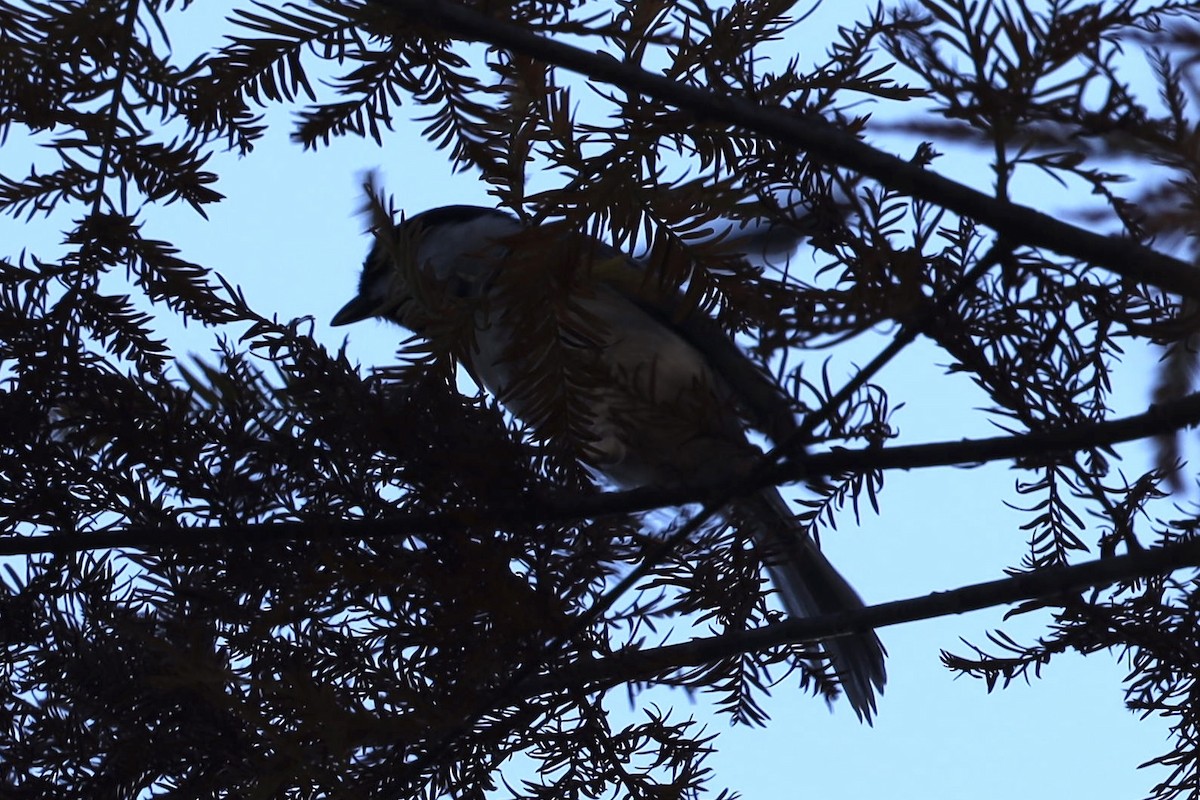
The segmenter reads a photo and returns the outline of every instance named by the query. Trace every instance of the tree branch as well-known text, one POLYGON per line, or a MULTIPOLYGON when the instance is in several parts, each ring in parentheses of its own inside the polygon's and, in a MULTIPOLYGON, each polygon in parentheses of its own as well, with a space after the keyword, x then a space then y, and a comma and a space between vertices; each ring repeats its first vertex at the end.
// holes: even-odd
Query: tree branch
POLYGON ((602 53, 592 53, 530 32, 524 28, 447 0, 372 0, 380 4, 466 39, 500 46, 693 113, 699 119, 727 123, 792 144, 830 162, 872 178, 893 189, 936 204, 992 228, 1001 236, 1097 265, 1130 280, 1149 283, 1171 292, 1200 298, 1200 271, 1184 262, 1125 239, 1099 235, 1065 223, 1030 208, 1002 201, 864 143, 817 116, 793 110, 760 106, 741 96, 723 96, 651 73, 602 53))
POLYGON ((549 676, 526 681, 518 690, 521 700, 562 690, 583 688, 594 691, 688 667, 697 667, 737 655, 784 645, 817 641, 894 625, 1016 603, 1020 601, 1074 592, 1200 565, 1200 539, 1182 544, 1030 573, 947 591, 869 606, 858 611, 801 619, 790 619, 745 632, 727 634, 644 650, 630 649, 601 659, 583 658, 549 676))
POLYGON ((251 545, 280 541, 342 537, 398 536, 458 531, 484 526, 495 529, 541 522, 569 522, 704 502, 719 493, 724 497, 753 493, 763 485, 777 485, 850 472, 979 464, 1002 460, 1052 461, 1057 453, 1107 447, 1122 442, 1157 436, 1200 425, 1200 392, 1123 419, 1077 425, 1057 430, 971 440, 859 450, 840 449, 811 455, 765 470, 757 480, 740 485, 733 482, 672 488, 645 488, 591 495, 563 494, 515 498, 512 506, 462 509, 433 513, 400 513, 377 519, 343 520, 313 520, 188 528, 132 527, 103 532, 0 537, 0 556, 74 552, 115 548, 146 549, 229 542, 251 545))

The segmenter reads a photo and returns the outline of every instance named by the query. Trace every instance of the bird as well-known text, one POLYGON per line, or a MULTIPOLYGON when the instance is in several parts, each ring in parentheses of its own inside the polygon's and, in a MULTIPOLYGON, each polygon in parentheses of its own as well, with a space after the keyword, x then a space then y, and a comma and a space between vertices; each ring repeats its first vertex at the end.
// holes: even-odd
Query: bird
MULTIPOLYGON (((336 313, 330 324, 340 326, 374 318, 397 324, 420 336, 444 335, 467 373, 537 434, 570 438, 581 463, 620 488, 691 486, 749 472, 763 455, 746 434, 755 428, 777 443, 797 428, 791 396, 740 348, 720 324, 668 283, 656 279, 646 264, 592 236, 559 226, 530 224, 500 209, 454 204, 427 210, 378 232, 362 269, 357 294, 336 313)), ((774 485, 732 500, 733 517, 748 529, 786 612, 796 619, 863 609, 862 599, 801 528, 774 485)), ((874 630, 825 639, 821 645, 854 712, 869 724, 886 681, 885 650, 874 630)), ((746 236, 747 243, 780 249, 779 235, 746 236)), ((783 247, 796 248, 800 235, 783 238, 783 247)))

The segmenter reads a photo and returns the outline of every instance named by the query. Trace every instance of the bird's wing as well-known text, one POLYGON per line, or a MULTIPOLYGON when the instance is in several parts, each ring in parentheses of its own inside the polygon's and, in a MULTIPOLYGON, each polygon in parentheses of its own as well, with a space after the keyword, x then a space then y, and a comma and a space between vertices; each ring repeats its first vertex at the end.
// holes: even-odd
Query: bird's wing
POLYGON ((759 365, 751 360, 720 325, 679 290, 661 286, 643 264, 606 245, 592 267, 594 277, 612 286, 661 323, 671 328, 706 356, 712 369, 724 379, 753 426, 778 444, 798 429, 792 397, 759 365))

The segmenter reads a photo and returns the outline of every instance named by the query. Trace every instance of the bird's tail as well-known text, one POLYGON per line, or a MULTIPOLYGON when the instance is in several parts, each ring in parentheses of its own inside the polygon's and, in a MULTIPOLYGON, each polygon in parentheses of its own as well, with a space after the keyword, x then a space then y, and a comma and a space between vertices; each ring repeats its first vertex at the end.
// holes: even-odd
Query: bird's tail
MULTIPOLYGON (((812 617, 861 609, 865 606, 857 593, 821 552, 815 542, 798 530, 793 516, 779 493, 772 488, 737 503, 739 509, 753 526, 753 534, 774 585, 788 613, 794 617, 812 617)), ((869 724, 876 707, 875 692, 882 692, 886 680, 885 649, 874 631, 846 635, 823 641, 822 646, 830 659, 848 700, 860 718, 869 724)))

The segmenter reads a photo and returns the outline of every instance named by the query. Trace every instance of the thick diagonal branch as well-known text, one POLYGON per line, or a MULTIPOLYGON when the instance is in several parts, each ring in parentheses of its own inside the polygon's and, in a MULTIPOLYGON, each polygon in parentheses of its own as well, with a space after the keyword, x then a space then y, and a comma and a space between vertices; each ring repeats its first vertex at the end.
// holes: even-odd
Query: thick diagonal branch
POLYGON ((439 27, 463 39, 497 45, 647 97, 654 98, 696 115, 697 119, 718 121, 784 141, 830 162, 862 174, 906 195, 929 201, 993 229, 1002 236, 1027 245, 1042 247, 1107 269, 1127 279, 1152 284, 1165 290, 1200 298, 1200 271, 1184 262, 1124 239, 1102 236, 1068 224, 1030 208, 1003 201, 870 146, 816 116, 782 108, 761 106, 744 97, 719 95, 654 74, 604 54, 589 52, 533 33, 524 28, 447 0, 374 0, 380 4, 439 27))

